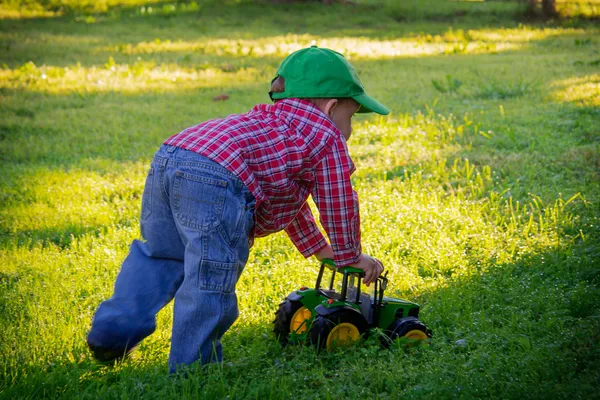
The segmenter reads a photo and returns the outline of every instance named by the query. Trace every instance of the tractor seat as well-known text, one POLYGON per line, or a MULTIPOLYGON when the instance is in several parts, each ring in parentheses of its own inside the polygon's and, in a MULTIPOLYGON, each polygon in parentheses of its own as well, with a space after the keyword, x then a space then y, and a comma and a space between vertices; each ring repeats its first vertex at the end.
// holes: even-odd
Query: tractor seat
POLYGON ((340 300, 342 295, 334 290, 326 289, 319 289, 320 293, 327 297, 328 298, 336 300, 340 300))

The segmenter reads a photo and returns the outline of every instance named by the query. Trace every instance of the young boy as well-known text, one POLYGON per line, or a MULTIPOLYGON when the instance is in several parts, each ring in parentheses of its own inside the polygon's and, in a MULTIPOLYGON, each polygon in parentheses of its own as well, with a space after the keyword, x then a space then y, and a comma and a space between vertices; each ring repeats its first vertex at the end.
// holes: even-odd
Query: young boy
POLYGON ((389 113, 386 108, 368 95, 351 65, 338 52, 313 46, 293 53, 283 61, 272 84, 270 95, 274 105, 258 105, 247 113, 208 121, 189 128, 169 138, 157 152, 149 170, 142 199, 141 230, 144 241, 135 240, 116 280, 113 296, 100 305, 94 317, 87 341, 95 357, 103 362, 121 358, 156 329, 155 314, 175 297, 169 366, 171 371, 200 359, 204 363, 222 360, 220 338, 239 316, 235 286, 246 264, 253 238, 284 230, 304 257, 333 258, 338 266, 352 265, 365 271, 365 283, 373 282, 383 271, 382 262, 361 252, 358 198, 351 185, 350 176, 355 169, 345 144, 352 132, 351 119, 355 112, 389 113), (310 194, 319 209, 321 222, 330 240, 330 246, 319 230, 306 201, 310 194))

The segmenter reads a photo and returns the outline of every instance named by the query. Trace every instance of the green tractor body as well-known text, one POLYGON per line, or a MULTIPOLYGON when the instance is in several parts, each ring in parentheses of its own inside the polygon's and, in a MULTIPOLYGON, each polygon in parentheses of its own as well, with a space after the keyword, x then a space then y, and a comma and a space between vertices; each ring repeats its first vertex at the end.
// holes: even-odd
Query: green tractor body
POLYGON ((331 348, 336 344, 348 344, 369 333, 374 328, 379 328, 383 332, 382 343, 386 348, 395 338, 406 337, 410 339, 425 340, 432 336, 431 332, 418 318, 420 306, 416 303, 383 296, 388 280, 384 275, 375 281, 372 295, 362 292, 361 285, 364 272, 360 269, 349 267, 336 268, 332 260, 324 260, 320 269, 315 288, 304 287, 291 293, 279 306, 274 323, 274 331, 282 345, 290 343, 313 343, 319 348, 331 348), (327 287, 322 287, 323 276, 326 269, 332 270, 332 274, 327 287), (335 277, 342 275, 341 292, 334 290, 335 277))

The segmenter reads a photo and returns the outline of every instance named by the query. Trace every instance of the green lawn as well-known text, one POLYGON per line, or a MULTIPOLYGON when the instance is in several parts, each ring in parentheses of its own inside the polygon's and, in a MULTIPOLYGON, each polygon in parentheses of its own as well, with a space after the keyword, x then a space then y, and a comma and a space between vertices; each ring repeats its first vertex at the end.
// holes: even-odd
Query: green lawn
POLYGON ((0 397, 9 398, 332 398, 596 398, 600 382, 600 29, 595 21, 565 19, 545 22, 525 18, 517 3, 364 0, 350 6, 250 4, 246 1, 153 2, 104 0, 93 9, 41 7, 9 1, 0 6, 0 260, 0 397), (352 181, 361 198, 364 251, 382 259, 390 273, 389 295, 421 303, 421 319, 434 331, 434 339, 426 346, 380 350, 374 338, 347 350, 318 355, 310 347, 281 348, 271 333, 275 309, 288 293, 315 280, 319 264, 301 257, 282 233, 257 241, 238 287, 241 317, 223 339, 225 363, 193 370, 185 380, 167 376, 172 304, 158 315, 158 330, 141 345, 133 358, 116 367, 95 365, 84 341, 95 307, 110 295, 116 274, 132 239, 139 237, 139 213, 145 174, 154 152, 166 137, 203 120, 249 110, 254 104, 268 101, 268 84, 283 56, 312 42, 344 52, 356 67, 368 90, 392 110, 390 117, 358 116, 350 147, 357 169, 352 181), (231 96, 225 101, 211 100, 222 93, 231 96))

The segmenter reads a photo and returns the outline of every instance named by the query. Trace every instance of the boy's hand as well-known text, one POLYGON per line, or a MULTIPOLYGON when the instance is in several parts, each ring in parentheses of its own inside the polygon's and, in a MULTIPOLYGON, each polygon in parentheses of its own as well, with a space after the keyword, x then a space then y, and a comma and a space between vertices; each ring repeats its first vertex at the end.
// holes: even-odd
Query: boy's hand
MULTIPOLYGON (((362 281, 368 286, 380 276, 384 269, 382 262, 375 258, 365 254, 362 254, 358 263, 351 265, 351 266, 365 271, 365 276, 362 281)), ((319 261, 323 261, 323 259, 334 259, 334 253, 331 246, 329 244, 314 254, 319 261)))
POLYGON ((373 282, 380 276, 384 269, 383 265, 381 261, 375 258, 365 254, 362 254, 360 260, 356 263, 351 266, 363 270, 365 273, 365 277, 363 278, 363 282, 367 287, 373 282))
POLYGON ((334 253, 331 246, 329 244, 314 254, 316 258, 320 261, 323 261, 323 259, 329 259, 333 260, 334 258, 334 253))

